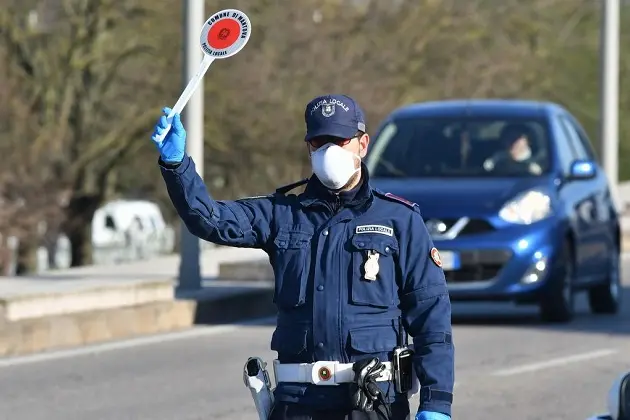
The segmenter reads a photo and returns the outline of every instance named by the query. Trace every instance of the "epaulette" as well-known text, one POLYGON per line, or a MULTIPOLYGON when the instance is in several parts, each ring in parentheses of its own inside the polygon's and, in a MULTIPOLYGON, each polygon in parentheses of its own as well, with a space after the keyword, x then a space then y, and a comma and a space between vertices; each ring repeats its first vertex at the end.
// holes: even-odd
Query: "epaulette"
POLYGON ((280 187, 276 189, 276 193, 279 194, 283 195, 295 188, 305 184, 308 183, 309 179, 310 178, 306 178, 299 181, 280 187))
POLYGON ((403 204, 412 209, 416 211, 419 211, 419 207, 417 203, 409 201, 409 200, 388 192, 386 193, 382 191, 375 189, 374 192, 379 196, 383 198, 387 199, 391 201, 396 202, 403 204))

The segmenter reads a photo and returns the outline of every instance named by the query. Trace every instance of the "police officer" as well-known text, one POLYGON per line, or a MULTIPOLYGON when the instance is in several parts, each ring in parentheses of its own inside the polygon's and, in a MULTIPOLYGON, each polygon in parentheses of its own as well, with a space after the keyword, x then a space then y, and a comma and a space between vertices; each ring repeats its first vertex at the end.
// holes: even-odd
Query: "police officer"
POLYGON ((366 132, 364 113, 353 99, 344 95, 326 95, 313 99, 305 109, 306 135, 304 139, 314 173, 309 179, 281 188, 269 195, 232 201, 216 200, 210 196, 190 157, 185 154, 186 133, 178 114, 163 142, 157 140, 167 127, 166 116, 161 116, 152 137, 160 153, 159 164, 171 201, 190 232, 202 239, 222 245, 263 249, 269 256, 275 275, 274 301, 278 310, 277 325, 271 340, 271 348, 279 354, 274 364, 276 384, 275 403, 270 419, 308 419, 409 419, 408 387, 397 387, 395 380, 403 375, 400 362, 397 375, 392 361, 394 349, 404 347, 408 333, 413 339, 413 358, 409 358, 409 377, 416 377, 422 386, 416 420, 442 420, 450 418, 454 380, 454 353, 451 322, 451 305, 438 251, 434 247, 416 204, 371 187, 368 171, 362 160, 366 155, 370 138, 366 132), (303 183, 306 189, 300 195, 288 193, 303 183))

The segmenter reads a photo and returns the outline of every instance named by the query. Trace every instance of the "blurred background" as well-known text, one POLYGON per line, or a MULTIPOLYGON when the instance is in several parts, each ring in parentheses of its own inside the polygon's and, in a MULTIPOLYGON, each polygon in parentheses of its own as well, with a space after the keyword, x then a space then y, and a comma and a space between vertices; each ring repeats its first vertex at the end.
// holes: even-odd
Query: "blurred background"
MULTIPOLYGON (((268 343, 274 328, 274 317, 252 324, 250 319, 274 315, 272 276, 266 256, 239 249, 218 249, 202 241, 203 253, 186 241, 157 166, 158 156, 150 137, 163 106, 173 106, 188 79, 182 65, 185 55, 184 1, 146 0, 0 0, 0 231, 0 413, 30 420, 103 418, 200 419, 252 419, 257 417, 241 378, 243 362, 252 354, 272 359, 268 343), (42 351, 185 329, 181 335, 43 355, 15 361, 3 358, 42 351), (189 258, 180 267, 202 261, 192 285, 203 285, 202 297, 174 293, 179 253, 189 258), (243 260, 255 261, 245 268, 231 263, 243 260), (239 276, 257 281, 236 282, 239 276)), ((369 134, 375 134, 386 116, 396 108, 412 103, 455 98, 514 98, 550 101, 564 105, 584 126, 600 159, 602 0, 205 0, 205 12, 191 30, 197 39, 203 20, 221 9, 234 8, 244 11, 252 21, 251 39, 240 54, 214 63, 203 80, 203 176, 215 199, 227 199, 264 194, 309 175, 310 165, 303 141, 305 104, 318 94, 343 93, 355 97, 367 113, 369 134)), ((457 355, 457 418, 581 419, 605 409, 605 394, 613 378, 630 365, 630 307, 626 304, 616 317, 597 314, 586 318, 588 304, 582 298, 574 323, 542 325, 531 311, 492 309, 484 301, 481 312, 453 305, 457 355)), ((630 0, 620 0, 619 75, 619 117, 617 194, 624 232, 630 218, 630 95, 626 95, 630 66, 630 0)), ((625 277, 619 294, 630 300, 630 285, 625 277)), ((627 245, 623 269, 628 268, 627 245)))
MULTIPOLYGON (((350 0, 250 1, 206 1, 206 11, 241 7, 255 24, 245 52, 212 66, 205 80, 205 180, 217 199, 265 193, 308 174, 309 166, 303 143, 303 107, 313 96, 328 92, 343 92, 356 98, 368 113, 368 129, 374 133, 381 119, 394 108, 407 103, 448 98, 528 98, 555 101, 567 107, 585 126, 594 142, 598 141, 601 0, 431 0, 403 1, 350 0)), ((177 251, 179 230, 156 164, 157 155, 148 137, 163 105, 172 106, 182 89, 182 7, 176 2, 92 0, 0 0, 0 152, 5 162, 0 169, 0 228, 2 247, 2 269, 5 274, 40 272, 52 268, 121 261, 177 251)), ((630 109, 630 96, 621 94, 619 107, 620 123, 619 177, 622 182, 630 177, 630 120, 624 117, 630 109)), ((630 70, 630 2, 621 1, 620 83, 622 93, 630 70)))

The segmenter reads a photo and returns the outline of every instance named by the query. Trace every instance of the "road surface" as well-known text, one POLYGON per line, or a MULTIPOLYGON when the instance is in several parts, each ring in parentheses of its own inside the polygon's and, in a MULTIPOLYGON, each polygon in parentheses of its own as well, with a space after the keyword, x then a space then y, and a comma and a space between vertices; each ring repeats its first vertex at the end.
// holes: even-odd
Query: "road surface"
MULTIPOLYGON (((116 420, 131 419, 172 420, 215 419, 256 420, 256 416, 248 392, 242 384, 241 369, 248 355, 259 355, 270 360, 273 356, 268 344, 273 328, 268 319, 253 325, 205 327, 186 332, 18 359, 0 359, 0 418, 16 420, 116 420)), ((625 294, 627 305, 620 316, 591 316, 583 298, 579 299, 579 315, 573 323, 561 326, 549 326, 538 323, 535 309, 495 305, 454 305, 457 368, 454 418, 472 420, 502 419, 535 420, 559 419, 582 420, 605 409, 606 394, 613 380, 621 371, 630 369, 630 282, 626 281, 625 294)))

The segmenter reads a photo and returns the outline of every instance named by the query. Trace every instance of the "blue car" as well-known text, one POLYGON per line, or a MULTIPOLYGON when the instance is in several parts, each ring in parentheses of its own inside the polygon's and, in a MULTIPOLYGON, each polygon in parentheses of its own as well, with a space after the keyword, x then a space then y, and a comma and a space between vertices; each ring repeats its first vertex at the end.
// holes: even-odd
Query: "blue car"
POLYGON ((595 313, 616 313, 620 305, 620 223, 608 182, 582 126, 566 109, 554 103, 510 100, 449 100, 408 105, 395 110, 383 122, 372 140, 366 160, 374 186, 419 204, 427 229, 440 253, 452 301, 510 301, 520 304, 538 304, 543 319, 549 322, 569 322, 574 315, 574 294, 579 291, 587 291, 591 310, 595 313))

